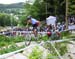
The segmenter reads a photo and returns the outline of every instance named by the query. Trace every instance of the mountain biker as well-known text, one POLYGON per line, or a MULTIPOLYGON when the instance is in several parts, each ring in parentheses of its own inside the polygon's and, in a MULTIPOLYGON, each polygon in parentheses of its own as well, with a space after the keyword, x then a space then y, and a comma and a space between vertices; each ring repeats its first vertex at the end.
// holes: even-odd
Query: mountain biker
POLYGON ((33 32, 35 35, 36 37, 37 35, 37 28, 40 24, 40 21, 39 21, 34 18, 30 16, 28 16, 27 19, 27 26, 31 23, 33 28, 33 32))

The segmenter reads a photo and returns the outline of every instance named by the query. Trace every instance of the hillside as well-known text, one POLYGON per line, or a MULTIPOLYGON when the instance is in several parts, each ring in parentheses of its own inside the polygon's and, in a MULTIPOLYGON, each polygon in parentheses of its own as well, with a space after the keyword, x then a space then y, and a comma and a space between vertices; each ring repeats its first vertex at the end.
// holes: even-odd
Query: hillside
POLYGON ((2 9, 7 8, 5 9, 10 8, 23 8, 24 7, 24 3, 22 2, 18 3, 10 4, 0 4, 0 9, 2 9))

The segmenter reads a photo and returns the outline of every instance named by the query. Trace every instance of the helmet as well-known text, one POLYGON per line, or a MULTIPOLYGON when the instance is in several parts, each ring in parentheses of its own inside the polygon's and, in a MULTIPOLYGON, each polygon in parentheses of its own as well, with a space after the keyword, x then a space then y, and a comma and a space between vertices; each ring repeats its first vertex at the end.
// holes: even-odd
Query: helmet
POLYGON ((51 36, 52 33, 51 32, 47 32, 47 35, 50 36, 51 36))
POLYGON ((30 14, 27 18, 27 20, 31 19, 32 18, 30 14))

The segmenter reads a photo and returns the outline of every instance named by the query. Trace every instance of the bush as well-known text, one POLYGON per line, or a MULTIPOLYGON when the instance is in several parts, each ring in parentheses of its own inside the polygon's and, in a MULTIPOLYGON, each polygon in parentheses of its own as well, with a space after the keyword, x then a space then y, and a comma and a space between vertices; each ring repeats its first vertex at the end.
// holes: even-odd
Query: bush
MULTIPOLYGON (((60 54, 60 55, 64 55, 67 51, 67 44, 66 43, 68 42, 65 42, 61 43, 55 43, 54 45, 60 54)), ((55 51, 55 50, 51 44, 47 42, 47 43, 44 44, 44 47, 50 51, 50 55, 51 54, 54 56, 58 56, 56 52, 55 51)))
POLYGON ((42 55, 43 50, 42 52, 39 48, 40 47, 35 47, 32 51, 32 52, 29 57, 29 59, 41 59, 42 55))
POLYGON ((12 52, 20 49, 26 47, 24 46, 18 47, 13 43, 9 48, 8 46, 5 48, 1 48, 0 50, 0 54, 3 54, 12 52))
POLYGON ((7 45, 11 45, 12 43, 16 43, 25 41, 25 38, 21 36, 17 36, 13 37, 14 36, 7 37, 3 35, 0 35, 0 40, 1 44, 0 42, 0 47, 7 46, 7 45))
POLYGON ((46 59, 58 59, 58 58, 49 53, 48 54, 46 59))
POLYGON ((61 36, 64 37, 66 37, 70 35, 71 33, 68 31, 64 31, 66 32, 61 32, 61 36))
MULTIPOLYGON (((10 19, 11 16, 7 14, 3 13, 0 13, 0 26, 10 26, 11 24, 11 17, 10 19)), ((15 17, 12 17, 12 23, 14 26, 17 25, 17 21, 13 18, 15 17)))

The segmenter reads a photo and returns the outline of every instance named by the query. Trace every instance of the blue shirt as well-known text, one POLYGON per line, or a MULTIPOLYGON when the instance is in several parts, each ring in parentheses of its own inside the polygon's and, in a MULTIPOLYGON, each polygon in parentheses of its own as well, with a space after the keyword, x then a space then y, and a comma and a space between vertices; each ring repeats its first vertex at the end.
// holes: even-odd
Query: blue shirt
POLYGON ((37 20, 33 18, 31 18, 31 22, 32 24, 36 24, 37 20))

